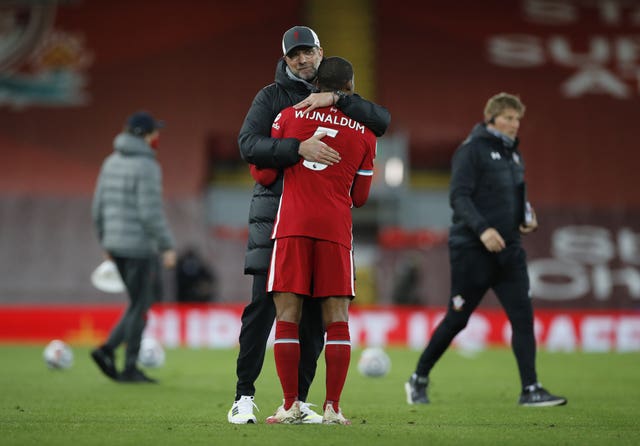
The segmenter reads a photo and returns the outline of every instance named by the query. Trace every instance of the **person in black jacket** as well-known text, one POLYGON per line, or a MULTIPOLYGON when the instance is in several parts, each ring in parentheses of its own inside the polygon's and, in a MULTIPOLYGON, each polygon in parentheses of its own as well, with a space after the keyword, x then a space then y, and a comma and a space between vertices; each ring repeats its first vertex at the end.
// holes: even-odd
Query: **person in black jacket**
MULTIPOLYGON (((265 87, 256 95, 240 130, 238 140, 241 156, 247 162, 261 168, 282 168, 296 164, 301 158, 330 165, 340 161, 339 154, 322 140, 322 133, 303 141, 292 138, 275 139, 270 137, 272 124, 280 111, 293 105, 309 111, 318 107, 334 105, 350 117, 368 127, 378 137, 383 135, 390 123, 390 113, 383 107, 372 103, 355 94, 348 96, 334 92, 315 93, 314 81, 324 54, 315 31, 303 26, 295 26, 284 33, 282 41, 283 57, 276 65, 275 82, 265 87)), ((253 413, 255 389, 254 385, 263 365, 267 340, 275 319, 275 308, 272 297, 266 291, 266 280, 273 244, 271 234, 282 189, 282 173, 274 183, 267 187, 255 183, 249 214, 249 236, 244 272, 253 276, 252 300, 243 310, 236 372, 238 378, 234 403, 228 413, 228 422, 236 424, 257 423, 253 413)), ((311 409, 306 401, 310 385, 315 375, 317 360, 324 346, 324 330, 319 302, 305 301, 300 328, 300 344, 306 346, 300 360, 299 393, 303 423, 322 423, 322 416, 311 409)))
POLYGON ((453 154, 450 193, 450 202, 453 214, 449 237, 449 248, 451 272, 451 296, 446 315, 434 332, 430 341, 419 359, 415 372, 404 385, 408 404, 429 404, 427 393, 430 371, 454 338, 466 325, 471 315, 489 288, 493 289, 512 326, 512 347, 518 366, 522 388, 519 405, 536 407, 565 405, 568 399, 550 394, 538 381, 535 364, 536 346, 525 251, 521 244, 521 235, 534 231, 538 225, 535 213, 527 201, 524 177, 524 162, 519 151, 517 133, 526 108, 518 97, 501 92, 489 99, 484 110, 485 122, 476 125, 469 136, 453 154))

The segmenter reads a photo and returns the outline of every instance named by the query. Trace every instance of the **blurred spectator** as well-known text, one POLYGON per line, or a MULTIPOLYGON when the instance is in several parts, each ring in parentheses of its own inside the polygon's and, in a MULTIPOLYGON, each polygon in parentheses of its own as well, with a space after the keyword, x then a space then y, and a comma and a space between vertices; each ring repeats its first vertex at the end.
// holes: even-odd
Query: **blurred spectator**
POLYGON ((183 253, 178 256, 175 273, 176 283, 176 300, 179 302, 209 302, 215 299, 215 292, 216 278, 215 274, 195 248, 189 247, 183 253))
POLYGON ((398 265, 396 269, 392 293, 392 299, 393 303, 403 305, 418 305, 420 302, 420 297, 418 294, 418 286, 420 281, 421 261, 419 254, 415 253, 411 253, 404 258, 398 265))

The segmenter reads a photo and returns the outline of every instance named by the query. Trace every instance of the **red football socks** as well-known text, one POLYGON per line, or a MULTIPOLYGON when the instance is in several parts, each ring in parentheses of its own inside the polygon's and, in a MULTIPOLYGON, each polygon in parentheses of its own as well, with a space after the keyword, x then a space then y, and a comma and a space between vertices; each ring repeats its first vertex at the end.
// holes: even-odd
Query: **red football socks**
POLYGON ((275 337, 274 352, 276 367, 283 391, 284 399, 284 407, 287 411, 298 398, 298 369, 300 358, 300 349, 298 333, 298 324, 290 322, 281 321, 277 321, 275 337))
POLYGON ((348 322, 335 322, 327 325, 327 341, 325 347, 326 375, 326 399, 322 409, 326 408, 326 403, 331 402, 335 411, 339 412, 339 402, 346 378, 349 367, 351 350, 350 336, 348 322))

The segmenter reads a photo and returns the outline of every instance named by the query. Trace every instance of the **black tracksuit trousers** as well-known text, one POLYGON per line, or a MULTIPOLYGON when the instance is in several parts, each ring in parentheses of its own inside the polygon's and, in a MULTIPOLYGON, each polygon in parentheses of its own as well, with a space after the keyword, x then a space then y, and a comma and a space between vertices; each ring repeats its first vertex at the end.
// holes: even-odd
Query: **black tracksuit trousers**
POLYGON ((489 289, 493 289, 512 326, 512 348, 517 361, 522 387, 538 382, 535 365, 536 347, 534 331, 532 303, 529 294, 529 281, 526 262, 526 253, 520 244, 508 245, 501 253, 490 253, 483 246, 458 248, 450 248, 451 282, 451 296, 445 317, 435 330, 431 339, 419 359, 416 373, 421 376, 428 376, 432 368, 448 347, 454 338, 466 325, 471 315, 489 289), (453 299, 459 295, 463 300, 453 299))
POLYGON ((105 345, 113 351, 122 343, 126 343, 125 369, 130 369, 136 366, 142 335, 146 325, 147 313, 153 303, 161 297, 160 274, 161 270, 159 256, 154 256, 139 258, 122 257, 111 255, 116 265, 128 292, 129 304, 121 318, 111 332, 105 345))
MULTIPOLYGON (((241 396, 255 396, 255 383, 263 366, 267 341, 275 320, 276 310, 271 294, 266 292, 266 275, 253 275, 252 301, 244 308, 241 319, 242 324, 239 338, 240 350, 238 355, 236 372, 238 379, 236 387, 236 401, 241 396)), ((301 355, 299 369, 299 400, 306 401, 310 386, 315 376, 317 361, 324 346, 324 327, 322 321, 321 302, 317 299, 305 299, 299 329, 299 335, 301 355)))

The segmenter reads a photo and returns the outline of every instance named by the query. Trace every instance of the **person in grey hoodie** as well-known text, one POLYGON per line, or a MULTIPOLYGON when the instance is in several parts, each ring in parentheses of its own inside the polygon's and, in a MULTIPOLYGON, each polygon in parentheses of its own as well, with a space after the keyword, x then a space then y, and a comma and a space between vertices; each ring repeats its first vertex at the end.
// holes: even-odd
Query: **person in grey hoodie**
POLYGON ((136 365, 142 336, 146 323, 146 313, 158 296, 160 288, 161 257, 165 267, 171 268, 175 265, 176 257, 173 238, 163 209, 161 169, 155 154, 159 138, 159 129, 163 127, 163 123, 154 119, 149 113, 140 110, 129 117, 122 132, 114 139, 114 152, 105 159, 98 178, 92 205, 92 217, 99 241, 107 257, 113 260, 124 283, 129 297, 129 305, 119 321, 112 330, 106 342, 91 352, 91 357, 106 376, 119 382, 153 383, 157 381, 144 374, 136 365), (119 373, 115 361, 115 351, 122 343, 127 344, 123 371, 119 373))

